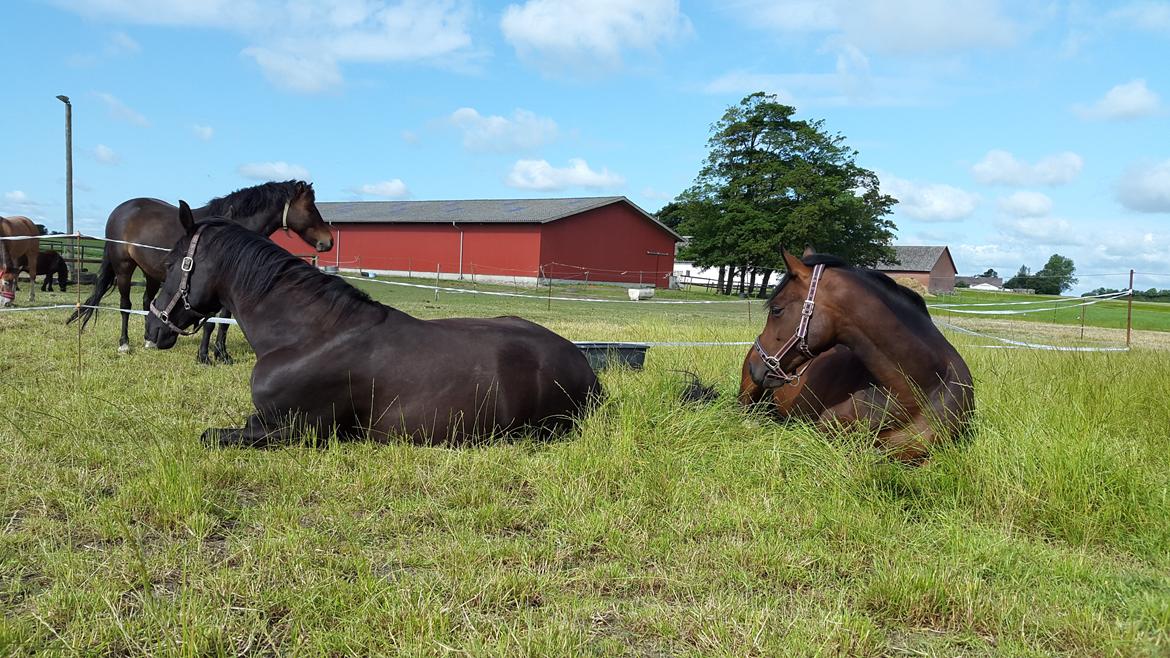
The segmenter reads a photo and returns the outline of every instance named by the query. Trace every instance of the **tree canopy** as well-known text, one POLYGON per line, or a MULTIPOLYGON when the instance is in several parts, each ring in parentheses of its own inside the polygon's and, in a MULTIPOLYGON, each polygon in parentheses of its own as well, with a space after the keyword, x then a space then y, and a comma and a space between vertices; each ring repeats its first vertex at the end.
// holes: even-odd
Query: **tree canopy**
POLYGON ((881 192, 876 174, 855 164, 857 152, 847 147, 843 135, 827 133, 822 121, 794 119, 795 108, 779 103, 774 95, 757 92, 728 108, 723 117, 712 126, 708 144, 709 154, 693 185, 662 210, 691 240, 687 255, 701 266, 735 266, 757 270, 782 269, 782 262, 776 247, 782 244, 794 252, 810 244, 822 252, 836 254, 858 265, 871 266, 882 260, 893 260, 893 222, 886 217, 897 200, 881 192))
POLYGON ((1078 280, 1075 276, 1075 267, 1072 259, 1053 253, 1043 267, 1033 275, 1027 266, 1022 265, 1016 275, 1003 284, 1005 288, 1022 289, 1031 289, 1040 294, 1058 295, 1072 287, 1078 280))

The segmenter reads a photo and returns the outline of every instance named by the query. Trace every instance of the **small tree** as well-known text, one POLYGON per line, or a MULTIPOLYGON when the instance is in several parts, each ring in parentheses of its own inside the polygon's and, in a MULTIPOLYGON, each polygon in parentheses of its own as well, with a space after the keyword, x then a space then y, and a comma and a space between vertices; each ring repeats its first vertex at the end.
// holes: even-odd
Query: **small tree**
POLYGON ((1057 254, 1053 254, 1042 269, 1034 275, 1034 288, 1038 293, 1058 295, 1072 287, 1078 280, 1074 277, 1075 267, 1071 259, 1057 254))
POLYGON ((977 276, 981 278, 997 278, 999 275, 995 269, 990 268, 983 273, 977 276))
POLYGON ((1010 289, 1029 289, 1033 288, 1033 280, 1029 268, 1022 264, 1016 275, 1005 282, 1004 287, 1010 289))

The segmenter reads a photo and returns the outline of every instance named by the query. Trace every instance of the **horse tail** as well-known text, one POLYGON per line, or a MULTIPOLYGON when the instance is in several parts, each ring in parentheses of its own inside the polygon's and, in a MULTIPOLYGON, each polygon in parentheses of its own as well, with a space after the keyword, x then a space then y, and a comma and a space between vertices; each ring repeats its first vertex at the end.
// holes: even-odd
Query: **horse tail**
POLYGON ((689 380, 680 397, 681 401, 690 403, 691 402, 705 403, 712 402, 718 399, 719 393, 715 387, 703 384, 701 380, 697 374, 688 370, 672 370, 672 372, 676 372, 690 376, 689 380))
MULTIPOLYGON (((113 259, 109 253, 112 243, 108 243, 98 272, 93 291, 81 308, 77 308, 66 322, 67 326, 80 318, 83 329, 95 315, 97 311, 96 307, 113 285, 115 278, 113 259)), ((77 279, 80 286, 80 272, 77 279)))

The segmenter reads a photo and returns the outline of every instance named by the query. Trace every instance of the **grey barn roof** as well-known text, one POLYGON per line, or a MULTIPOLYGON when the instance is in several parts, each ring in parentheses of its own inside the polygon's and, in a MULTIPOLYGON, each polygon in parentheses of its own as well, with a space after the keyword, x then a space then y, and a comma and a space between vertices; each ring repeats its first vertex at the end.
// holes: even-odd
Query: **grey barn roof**
POLYGON ((938 261, 949 250, 944 246, 893 246, 898 264, 882 262, 877 264, 875 269, 882 271, 895 272, 930 272, 938 261))
POLYGON ((471 200, 320 202, 316 204, 325 220, 332 223, 485 223, 498 224, 529 223, 544 224, 586 211, 620 202, 624 202, 678 240, 682 237, 622 195, 605 197, 586 197, 535 199, 493 199, 471 200))

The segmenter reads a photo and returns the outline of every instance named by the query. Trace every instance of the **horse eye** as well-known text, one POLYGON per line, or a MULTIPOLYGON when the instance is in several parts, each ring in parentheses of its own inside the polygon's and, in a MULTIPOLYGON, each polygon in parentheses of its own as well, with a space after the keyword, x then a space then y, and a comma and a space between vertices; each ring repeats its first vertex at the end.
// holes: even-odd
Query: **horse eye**
POLYGON ((773 317, 779 317, 783 312, 783 307, 776 307, 774 306, 770 308, 770 312, 773 317))

